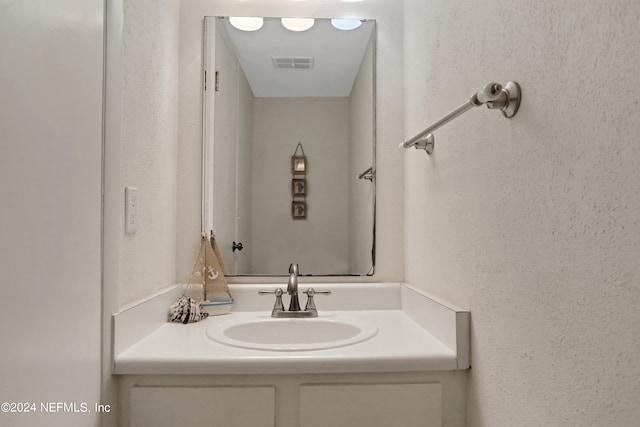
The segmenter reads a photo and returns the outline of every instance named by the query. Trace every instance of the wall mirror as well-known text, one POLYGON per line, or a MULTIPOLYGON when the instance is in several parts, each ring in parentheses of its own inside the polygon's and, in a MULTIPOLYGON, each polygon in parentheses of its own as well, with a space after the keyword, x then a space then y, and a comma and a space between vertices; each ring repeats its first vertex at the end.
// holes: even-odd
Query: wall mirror
POLYGON ((298 263, 301 276, 357 276, 373 274, 375 261, 375 20, 205 17, 204 56, 205 77, 203 103, 203 230, 213 230, 229 276, 286 276, 290 263, 298 263), (304 166, 297 170, 291 165, 294 158, 301 164, 299 147, 304 151, 304 166))

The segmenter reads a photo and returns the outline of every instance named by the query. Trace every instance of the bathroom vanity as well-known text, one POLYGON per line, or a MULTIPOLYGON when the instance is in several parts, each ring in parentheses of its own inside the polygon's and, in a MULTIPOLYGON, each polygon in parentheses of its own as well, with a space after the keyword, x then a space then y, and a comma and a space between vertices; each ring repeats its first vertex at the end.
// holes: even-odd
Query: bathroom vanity
POLYGON ((401 283, 300 285, 300 288, 331 289, 332 295, 316 300, 319 316, 315 319, 274 319, 270 316, 273 300, 257 294, 259 290, 274 290, 277 285, 231 285, 236 304, 230 314, 210 317, 198 323, 184 325, 166 322, 167 306, 181 294, 181 287, 175 287, 114 315, 114 373, 120 376, 120 426, 128 426, 203 425, 293 427, 375 425, 463 427, 465 422, 464 390, 469 359, 468 334, 469 314, 401 283), (324 327, 331 329, 333 323, 360 328, 365 335, 339 336, 325 335, 324 327), (270 338, 271 327, 286 328, 290 325, 298 329, 310 326, 310 339, 296 338, 293 330, 276 330, 270 338), (293 341, 271 345, 282 334, 294 337, 293 341), (306 321, 321 325, 319 335, 311 330, 314 324, 306 321), (231 341, 220 336, 234 330, 231 341), (249 331, 264 328, 254 335, 249 331), (239 324, 243 334, 236 334, 239 324))

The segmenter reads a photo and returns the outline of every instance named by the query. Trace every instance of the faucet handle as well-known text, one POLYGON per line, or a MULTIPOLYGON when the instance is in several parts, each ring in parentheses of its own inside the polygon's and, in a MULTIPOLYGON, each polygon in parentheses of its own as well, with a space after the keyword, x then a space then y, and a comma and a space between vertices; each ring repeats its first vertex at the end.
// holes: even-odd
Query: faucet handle
POLYGON ((276 288, 276 289, 272 291, 264 290, 259 290, 258 293, 260 295, 264 295, 273 294, 276 296, 276 300, 272 311, 272 315, 275 312, 284 311, 284 308, 282 300, 283 290, 280 288, 276 288))
POLYGON ((274 294, 277 296, 283 296, 281 295, 285 292, 280 288, 279 287, 274 290, 259 290, 258 293, 259 295, 263 295, 274 294))
POLYGON ((307 302, 305 307, 305 311, 311 312, 315 313, 313 317, 317 316, 317 309, 314 302, 314 295, 317 294, 324 294, 328 295, 331 294, 331 290, 325 290, 317 291, 313 288, 309 288, 304 292, 308 297, 307 302))
POLYGON ((316 294, 324 294, 329 295, 333 292, 329 290, 319 290, 317 291, 313 288, 309 288, 304 292, 308 297, 312 297, 316 294))

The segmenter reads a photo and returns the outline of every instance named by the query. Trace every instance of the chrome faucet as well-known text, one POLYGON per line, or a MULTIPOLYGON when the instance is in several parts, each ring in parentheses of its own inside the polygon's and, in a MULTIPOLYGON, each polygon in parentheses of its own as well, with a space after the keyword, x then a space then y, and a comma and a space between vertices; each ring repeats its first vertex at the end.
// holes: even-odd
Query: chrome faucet
POLYGON ((289 268, 289 272, 290 274, 287 287, 287 292, 290 296, 289 312, 299 312, 300 308, 298 296, 298 277, 299 271, 298 264, 292 263, 289 268))
POLYGON ((271 317, 278 318, 294 318, 317 317, 318 313, 314 301, 315 294, 331 294, 330 290, 316 291, 311 287, 304 292, 308 297, 304 312, 301 310, 298 295, 298 279, 299 271, 298 264, 292 263, 289 268, 290 274, 287 286, 287 292, 290 296, 290 303, 288 311, 285 311, 282 301, 283 290, 279 287, 273 291, 261 290, 257 293, 261 295, 272 294, 276 295, 276 301, 272 311, 271 317))

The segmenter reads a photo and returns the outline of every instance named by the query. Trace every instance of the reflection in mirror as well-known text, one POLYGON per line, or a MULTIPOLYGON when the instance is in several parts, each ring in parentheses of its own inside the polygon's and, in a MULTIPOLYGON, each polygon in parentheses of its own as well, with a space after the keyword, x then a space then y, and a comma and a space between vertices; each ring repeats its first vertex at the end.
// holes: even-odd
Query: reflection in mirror
POLYGON ((203 230, 213 229, 229 276, 255 276, 287 275, 290 262, 300 264, 300 275, 372 275, 374 270, 375 242, 375 21, 318 19, 295 22, 272 18, 248 20, 252 28, 244 30, 235 27, 227 17, 206 17, 205 22, 205 61, 203 171, 203 230), (304 152, 304 168, 297 170, 292 165, 294 155, 299 157, 298 143, 304 152), (358 178, 371 167, 366 179, 358 178))

